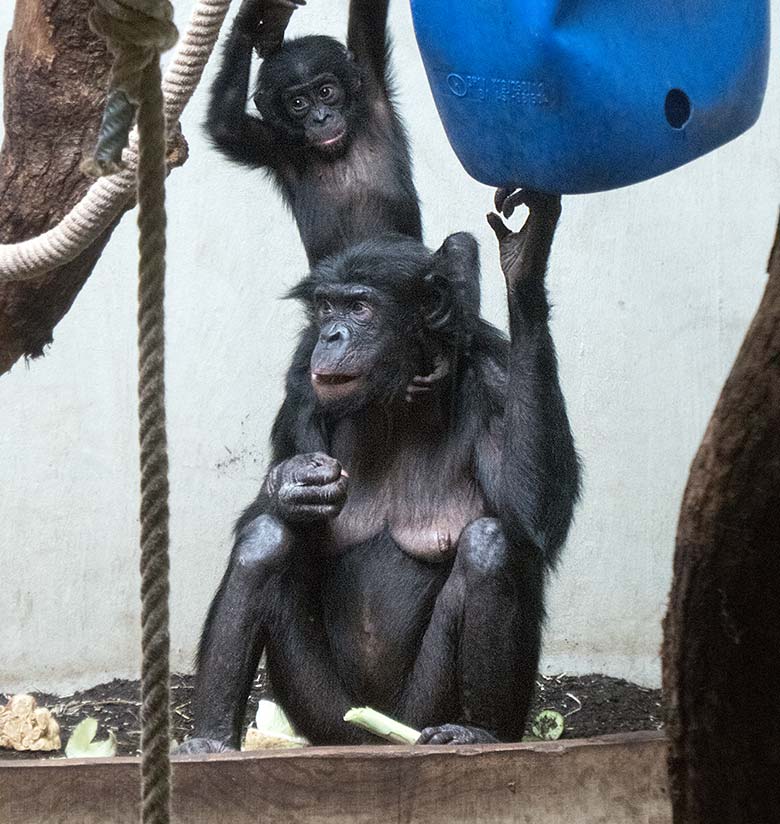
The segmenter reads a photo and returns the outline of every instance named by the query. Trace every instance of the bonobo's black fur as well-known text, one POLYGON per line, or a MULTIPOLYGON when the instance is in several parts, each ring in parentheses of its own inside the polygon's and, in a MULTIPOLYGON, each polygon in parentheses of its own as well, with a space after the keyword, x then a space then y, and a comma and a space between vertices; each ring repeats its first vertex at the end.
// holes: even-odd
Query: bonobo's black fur
POLYGON ((283 42, 284 32, 293 10, 303 0, 244 0, 225 46, 221 66, 211 90, 206 127, 215 145, 230 159, 257 168, 267 168, 294 215, 311 265, 357 241, 391 231, 421 239, 421 220, 405 132, 392 103, 388 72, 388 45, 385 32, 388 0, 351 0, 347 47, 326 36, 309 36, 283 42), (263 59, 252 96, 263 120, 246 113, 253 46, 263 59))
POLYGON ((287 377, 287 395, 274 425, 272 463, 259 496, 238 521, 231 560, 206 621, 200 652, 194 705, 196 737, 182 748, 190 753, 238 746, 247 694, 264 648, 273 692, 301 733, 316 744, 345 744, 371 740, 367 734, 341 721, 349 706, 370 705, 422 730, 421 743, 466 743, 520 739, 537 668, 546 570, 554 564, 568 531, 578 491, 578 465, 557 376, 556 358, 549 330, 544 274, 560 207, 558 198, 525 192, 531 215, 520 233, 511 233, 496 214, 489 218, 499 240, 509 299, 510 341, 477 315, 476 241, 468 234, 452 235, 433 255, 416 241, 396 235, 364 242, 322 262, 292 293, 304 303, 309 319, 287 377), (444 350, 454 367, 418 405, 405 402, 404 386, 444 350))

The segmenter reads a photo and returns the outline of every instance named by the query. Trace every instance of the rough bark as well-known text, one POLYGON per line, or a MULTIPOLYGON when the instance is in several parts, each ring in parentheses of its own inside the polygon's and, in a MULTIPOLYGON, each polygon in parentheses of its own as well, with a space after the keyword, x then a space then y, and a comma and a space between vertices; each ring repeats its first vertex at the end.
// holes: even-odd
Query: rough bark
MULTIPOLYGON (((0 242, 9 243, 31 238, 55 225, 83 195, 91 181, 79 171, 79 162, 93 148, 105 98, 111 59, 102 41, 88 28, 87 15, 93 0, 17 0, 13 26, 6 43, 4 79, 4 139, 0 155, 0 242)), ((53 328, 70 308, 109 239, 117 220, 92 246, 72 262, 30 282, 0 284, 0 375, 6 371, 22 356, 38 357, 52 340, 53 328)), ((173 166, 182 163, 186 157, 186 143, 180 138, 174 151, 173 166)))
POLYGON ((689 474, 678 526, 673 583, 664 629, 663 672, 670 741, 669 772, 675 824, 776 824, 780 819, 780 503, 780 224, 769 264, 769 277, 765 293, 730 373, 689 474))

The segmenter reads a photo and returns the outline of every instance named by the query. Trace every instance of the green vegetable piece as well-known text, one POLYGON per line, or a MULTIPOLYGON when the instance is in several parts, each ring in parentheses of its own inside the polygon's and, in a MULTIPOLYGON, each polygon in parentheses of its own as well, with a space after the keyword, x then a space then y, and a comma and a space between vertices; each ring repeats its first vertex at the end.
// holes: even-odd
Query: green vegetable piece
POLYGON ((113 732, 109 731, 108 738, 98 742, 92 741, 97 733, 98 723, 96 719, 89 717, 80 722, 74 729, 65 748, 65 755, 69 758, 113 757, 117 753, 116 737, 113 732))
POLYGON ((276 736, 290 738, 296 738, 296 733, 281 707, 274 702, 265 699, 258 701, 258 707, 255 720, 256 727, 263 733, 272 736, 276 736))
POLYGON ((564 730, 564 718, 559 712, 549 709, 545 709, 540 711, 535 717, 532 724, 531 730, 534 736, 541 740, 550 741, 556 740, 560 738, 564 730))
POLYGON ((421 733, 368 707, 349 709, 344 716, 344 720, 362 728, 379 737, 396 744, 415 744, 421 733))

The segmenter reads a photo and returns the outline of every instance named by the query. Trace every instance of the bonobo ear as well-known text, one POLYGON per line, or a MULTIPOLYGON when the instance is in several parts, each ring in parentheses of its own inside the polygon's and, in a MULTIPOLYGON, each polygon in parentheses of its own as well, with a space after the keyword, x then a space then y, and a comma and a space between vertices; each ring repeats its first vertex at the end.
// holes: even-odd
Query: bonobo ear
POLYGON ((448 237, 433 256, 432 267, 425 280, 430 296, 428 303, 430 310, 425 318, 426 326, 431 330, 442 331, 457 335, 463 333, 468 337, 479 318, 481 297, 480 286, 479 251, 477 240, 470 233, 460 232, 448 237))

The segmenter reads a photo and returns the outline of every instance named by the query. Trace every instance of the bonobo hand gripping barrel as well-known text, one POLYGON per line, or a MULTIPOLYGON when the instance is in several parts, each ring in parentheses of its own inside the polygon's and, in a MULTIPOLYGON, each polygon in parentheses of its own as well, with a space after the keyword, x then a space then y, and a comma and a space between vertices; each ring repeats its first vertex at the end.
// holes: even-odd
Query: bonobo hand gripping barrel
POLYGON ((765 0, 411 0, 416 34, 435 101, 451 145, 468 172, 479 181, 494 186, 523 186, 558 193, 582 193, 624 186, 666 172, 720 146, 749 128, 759 115, 767 78, 769 43, 769 3, 765 0))

